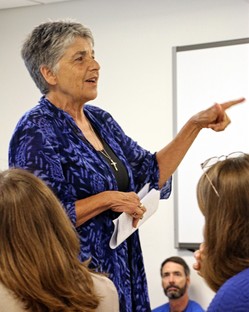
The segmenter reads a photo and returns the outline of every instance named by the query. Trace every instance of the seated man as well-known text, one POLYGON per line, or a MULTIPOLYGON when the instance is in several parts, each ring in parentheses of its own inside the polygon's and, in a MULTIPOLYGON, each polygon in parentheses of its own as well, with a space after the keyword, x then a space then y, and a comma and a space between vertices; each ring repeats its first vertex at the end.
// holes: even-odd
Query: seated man
POLYGON ((183 258, 176 256, 165 259, 161 265, 161 270, 162 286, 164 290, 165 295, 169 298, 169 302, 158 307, 152 310, 152 312, 204 312, 203 308, 199 304, 194 301, 189 299, 188 293, 188 289, 190 282, 190 270, 183 258))

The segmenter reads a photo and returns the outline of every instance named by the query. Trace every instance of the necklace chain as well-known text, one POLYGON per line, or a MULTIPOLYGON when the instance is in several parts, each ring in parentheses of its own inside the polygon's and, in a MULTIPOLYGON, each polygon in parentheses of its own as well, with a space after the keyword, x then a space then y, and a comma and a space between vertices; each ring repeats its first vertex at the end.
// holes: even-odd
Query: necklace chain
POLYGON ((102 150, 103 149, 103 145, 101 141, 99 139, 90 122, 88 121, 89 126, 90 130, 93 134, 93 138, 95 146, 94 148, 98 151, 102 150))
MULTIPOLYGON (((102 148, 98 150, 101 154, 105 156, 110 162, 110 165, 114 167, 113 168, 117 171, 118 171, 117 165, 117 161, 116 163, 107 152, 104 147, 105 146, 101 146, 102 148)), ((89 123, 89 127, 92 132, 95 136, 97 136, 90 122, 89 123)), ((97 140, 94 141, 97 143, 97 140)))

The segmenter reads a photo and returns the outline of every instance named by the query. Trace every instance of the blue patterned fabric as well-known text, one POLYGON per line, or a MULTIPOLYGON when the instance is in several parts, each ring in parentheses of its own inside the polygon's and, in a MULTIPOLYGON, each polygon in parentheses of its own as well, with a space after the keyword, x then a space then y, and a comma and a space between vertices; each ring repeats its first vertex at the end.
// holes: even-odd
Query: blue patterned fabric
MULTIPOLYGON (((186 308, 183 312, 204 312, 203 308, 196 302, 192 300, 189 300, 188 304, 186 308)), ((152 312, 170 312, 170 307, 169 303, 166 303, 152 310, 152 312)))
MULTIPOLYGON (((9 152, 9 166, 27 169, 45 181, 53 190, 60 200, 73 224, 76 224, 75 201, 108 190, 117 190, 118 186, 111 168, 87 141, 73 119, 69 114, 53 105, 46 99, 42 97, 37 105, 23 116, 17 125, 10 143, 9 152)), ((108 272, 110 277, 116 286, 119 293, 121 312, 146 312, 150 310, 146 279, 138 230, 115 250, 109 249, 109 243, 113 230, 113 224, 112 220, 118 217, 118 213, 108 210, 77 227, 81 245, 81 261, 92 257, 91 266, 102 272, 108 272)), ((125 134, 110 114, 92 105, 84 105, 84 112, 102 138, 106 141, 126 167, 129 178, 129 191, 139 191, 145 183, 150 182, 151 188, 158 188, 159 171, 155 155, 142 148, 125 134)), ((161 198, 168 198, 171 191, 171 179, 169 179, 161 191, 161 198)))
POLYGON ((220 288, 217 292, 215 296, 209 306, 206 312, 222 312, 226 311, 233 312, 249 312, 249 269, 246 269, 241 272, 227 280, 220 288))

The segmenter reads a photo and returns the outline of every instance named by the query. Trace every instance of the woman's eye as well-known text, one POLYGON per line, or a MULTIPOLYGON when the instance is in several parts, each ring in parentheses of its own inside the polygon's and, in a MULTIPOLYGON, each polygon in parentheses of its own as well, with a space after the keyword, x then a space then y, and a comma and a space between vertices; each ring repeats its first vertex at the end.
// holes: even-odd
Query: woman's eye
POLYGON ((76 57, 76 61, 81 61, 79 62, 83 61, 83 57, 81 56, 77 58, 76 57))

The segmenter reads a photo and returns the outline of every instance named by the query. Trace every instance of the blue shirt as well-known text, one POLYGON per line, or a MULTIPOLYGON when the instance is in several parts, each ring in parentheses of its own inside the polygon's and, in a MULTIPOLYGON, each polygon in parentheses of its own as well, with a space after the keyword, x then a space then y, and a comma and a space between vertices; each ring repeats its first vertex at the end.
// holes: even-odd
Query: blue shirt
POLYGON ((217 292, 215 296, 209 306, 206 312, 222 312, 226 311, 233 312, 249 312, 249 269, 246 269, 241 272, 227 280, 220 288, 217 292))
MULTIPOLYGON (((196 302, 192 300, 189 300, 188 304, 186 308, 183 312, 204 312, 203 308, 196 302)), ((166 303, 152 310, 152 312, 170 312, 170 307, 169 303, 166 303)), ((223 312, 225 312, 224 310, 223 312)))
MULTIPOLYGON (((107 163, 85 138, 73 119, 69 114, 53 105, 46 99, 42 97, 39 103, 22 117, 17 125, 10 143, 9 152, 9 165, 27 169, 45 181, 52 189, 60 200, 73 224, 76 224, 75 201, 108 190, 119 190, 113 171, 107 163)), ((76 228, 81 243, 80 258, 85 260, 91 257, 91 266, 102 272, 107 272, 117 288, 119 295, 121 312, 149 312, 150 308, 147 285, 138 230, 123 243, 115 249, 109 248, 109 242, 113 232, 113 219, 117 218, 119 214, 109 209, 84 223, 76 228)), ((158 188, 159 170, 155 155, 144 149, 129 137, 125 133, 108 112, 91 105, 84 105, 84 112, 95 129, 111 148, 126 168, 129 179, 128 191, 138 192, 149 181, 151 188, 158 188)), ((168 198, 171 191, 171 178, 161 190, 161 198, 168 198)))

